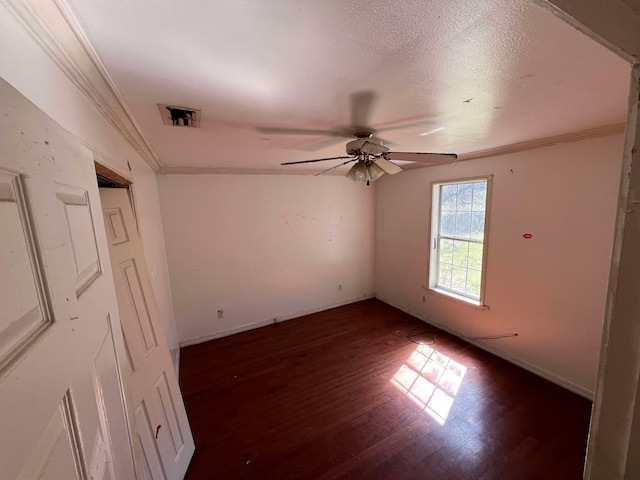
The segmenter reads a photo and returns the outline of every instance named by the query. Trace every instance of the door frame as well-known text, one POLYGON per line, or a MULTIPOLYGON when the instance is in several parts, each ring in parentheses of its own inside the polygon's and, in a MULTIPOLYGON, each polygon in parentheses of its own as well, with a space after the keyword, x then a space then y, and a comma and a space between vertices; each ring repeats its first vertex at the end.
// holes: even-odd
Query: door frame
POLYGON ((640 445, 640 372, 640 328, 636 325, 640 314, 640 304, 636 301, 640 279, 640 254, 636 251, 640 240, 640 212, 635 197, 640 190, 640 170, 632 170, 632 163, 640 164, 640 152, 634 145, 640 145, 640 13, 625 0, 534 0, 542 7, 629 63, 631 71, 622 165, 608 286, 600 348, 600 353, 583 476, 587 479, 635 477, 640 473, 640 461, 633 462, 632 451, 640 445))
MULTIPOLYGON (((120 314, 118 310, 118 323, 117 328, 112 328, 112 333, 115 346, 117 375, 121 399, 125 409, 124 413, 127 430, 128 442, 132 460, 134 463, 134 473, 137 477, 137 467, 135 467, 134 431, 132 419, 134 418, 134 414, 129 395, 122 366, 127 357, 127 353, 122 329, 120 326, 120 314)), ((138 225, 138 220, 133 200, 133 182, 131 173, 123 172, 115 167, 103 157, 94 154, 94 165, 96 172, 96 184, 98 184, 98 175, 103 177, 119 186, 113 188, 123 188, 128 190, 137 227, 138 225)), ((111 272, 111 276, 109 280, 115 289, 115 282, 113 278, 113 272, 111 272)), ((100 205, 99 211, 102 212, 102 206, 100 205)), ((103 260, 110 263, 108 258, 103 260)), ((101 217, 96 221, 103 221, 101 217)))

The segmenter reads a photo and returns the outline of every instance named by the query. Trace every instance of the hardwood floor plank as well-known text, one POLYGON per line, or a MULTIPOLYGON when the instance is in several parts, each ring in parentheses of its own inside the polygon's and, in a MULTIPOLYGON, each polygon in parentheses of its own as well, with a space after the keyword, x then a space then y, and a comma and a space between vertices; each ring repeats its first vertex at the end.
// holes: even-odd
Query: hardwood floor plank
POLYGON ((592 403, 377 300, 368 300, 182 349, 180 381, 197 449, 186 479, 424 479, 580 479, 592 403), (436 336, 435 345, 420 346, 406 338, 413 333, 412 339, 429 343, 436 336))

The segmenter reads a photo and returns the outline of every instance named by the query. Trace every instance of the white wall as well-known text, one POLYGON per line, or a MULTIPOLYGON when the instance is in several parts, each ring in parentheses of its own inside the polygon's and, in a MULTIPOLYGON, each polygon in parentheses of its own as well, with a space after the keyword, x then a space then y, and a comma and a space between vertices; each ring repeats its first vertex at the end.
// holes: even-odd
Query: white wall
POLYGON ((482 346, 587 396, 592 396, 595 385, 613 236, 624 136, 614 135, 434 168, 427 168, 385 177, 377 182, 376 217, 376 296, 436 325, 465 336, 484 336, 518 332, 519 337, 477 342, 482 346), (489 227, 485 301, 490 308, 484 311, 426 292, 429 247, 430 185, 433 181, 456 179, 487 174, 494 174, 489 227), (533 239, 523 239, 523 233, 532 233, 533 239))
POLYGON ((169 347, 175 355, 177 349, 177 338, 160 215, 156 176, 140 156, 124 140, 97 111, 34 40, 19 26, 5 8, 0 6, 0 76, 20 92, 52 119, 122 171, 127 171, 127 162, 131 164, 141 234, 145 248, 145 256, 150 271, 152 283, 165 328, 169 347))
POLYGON ((372 296, 374 280, 374 188, 354 183, 343 177, 203 175, 163 175, 159 180, 163 220, 179 336, 181 343, 190 343, 220 336, 272 322, 275 317, 287 318, 372 296), (218 309, 224 310, 224 318, 217 319, 218 309))

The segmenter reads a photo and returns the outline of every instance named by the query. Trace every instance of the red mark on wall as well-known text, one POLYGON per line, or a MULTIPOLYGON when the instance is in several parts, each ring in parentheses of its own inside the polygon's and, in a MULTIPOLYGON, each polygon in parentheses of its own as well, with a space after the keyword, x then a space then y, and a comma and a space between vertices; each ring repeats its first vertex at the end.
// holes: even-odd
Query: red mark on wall
POLYGON ((156 429, 155 437, 157 440, 159 432, 161 428, 161 425, 158 425, 156 429))
POLYGON ((526 239, 530 239, 534 236, 530 233, 526 233, 521 236, 526 239))

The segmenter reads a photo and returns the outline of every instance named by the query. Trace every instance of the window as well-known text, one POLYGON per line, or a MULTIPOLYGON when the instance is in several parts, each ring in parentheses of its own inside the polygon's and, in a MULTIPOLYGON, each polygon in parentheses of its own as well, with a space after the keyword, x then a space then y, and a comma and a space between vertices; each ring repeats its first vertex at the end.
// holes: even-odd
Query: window
POLYGON ((484 285, 486 249, 487 213, 489 204, 491 176, 458 181, 433 184, 431 244, 432 253, 430 263, 429 288, 434 291, 478 305, 482 305, 484 285))

